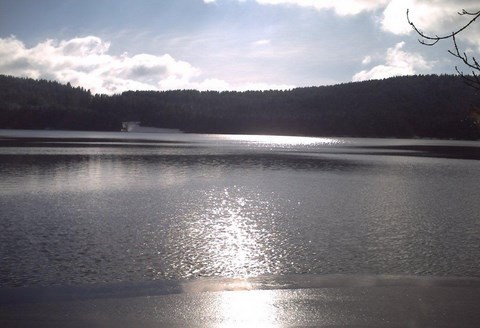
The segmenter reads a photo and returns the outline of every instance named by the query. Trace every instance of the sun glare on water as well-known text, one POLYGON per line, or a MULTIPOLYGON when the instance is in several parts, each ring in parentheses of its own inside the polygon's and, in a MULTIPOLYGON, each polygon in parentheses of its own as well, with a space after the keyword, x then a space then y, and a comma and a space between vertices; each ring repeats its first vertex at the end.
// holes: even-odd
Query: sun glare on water
POLYGON ((273 135, 233 135, 228 137, 231 141, 237 141, 243 143, 249 143, 259 145, 282 147, 308 145, 334 145, 342 143, 341 140, 334 138, 312 137, 289 136, 273 135))
POLYGON ((276 321, 278 318, 278 309, 275 305, 276 300, 275 291, 261 291, 244 291, 226 292, 222 293, 220 301, 218 305, 218 316, 221 320, 221 328, 246 327, 277 327, 276 321))
POLYGON ((245 198, 231 195, 228 190, 224 190, 223 198, 217 198, 213 200, 213 206, 207 210, 210 217, 209 246, 207 251, 210 255, 210 257, 216 259, 217 265, 221 265, 223 274, 232 277, 245 277, 265 272, 265 255, 262 248, 261 233, 255 223, 249 216, 249 212, 247 209, 249 200, 245 198))

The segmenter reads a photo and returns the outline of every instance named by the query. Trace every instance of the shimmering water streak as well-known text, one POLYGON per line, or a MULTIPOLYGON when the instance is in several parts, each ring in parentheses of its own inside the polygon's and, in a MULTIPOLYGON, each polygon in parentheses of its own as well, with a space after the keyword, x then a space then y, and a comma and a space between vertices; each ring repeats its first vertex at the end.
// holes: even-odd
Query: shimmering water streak
POLYGON ((306 137, 290 136, 257 135, 223 135, 222 137, 226 139, 226 140, 230 140, 244 143, 250 146, 285 147, 292 147, 304 145, 327 146, 333 146, 340 145, 345 143, 345 141, 337 138, 306 137))

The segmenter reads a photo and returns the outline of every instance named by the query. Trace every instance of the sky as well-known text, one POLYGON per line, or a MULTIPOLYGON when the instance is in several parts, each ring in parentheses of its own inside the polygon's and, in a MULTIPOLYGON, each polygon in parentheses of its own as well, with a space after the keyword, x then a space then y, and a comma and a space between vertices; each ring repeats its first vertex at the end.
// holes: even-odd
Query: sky
MULTIPOLYGON (((453 74, 458 61, 446 52, 453 46, 447 41, 431 47, 422 46, 406 20, 406 9, 410 10, 411 19, 425 32, 433 34, 449 34, 467 18, 457 15, 458 10, 480 10, 480 4, 475 0, 448 1, 444 0, 0 0, 0 74, 58 81, 89 89, 93 93, 114 94, 129 90, 164 90, 187 89, 210 90, 264 90, 327 85, 413 74, 453 74)), ((480 48, 480 29, 474 26, 459 39, 462 49, 473 56, 480 48)))

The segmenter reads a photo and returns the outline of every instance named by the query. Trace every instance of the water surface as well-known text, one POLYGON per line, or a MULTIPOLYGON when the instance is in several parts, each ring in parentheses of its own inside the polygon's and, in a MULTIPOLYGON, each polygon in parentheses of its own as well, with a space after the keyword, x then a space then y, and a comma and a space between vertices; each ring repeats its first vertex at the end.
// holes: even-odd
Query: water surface
POLYGON ((260 136, 198 135, 1 131, 0 147, 0 287, 174 280, 204 277, 253 277, 266 275, 331 274, 378 274, 480 277, 480 181, 479 148, 476 142, 371 139, 308 138, 260 136))

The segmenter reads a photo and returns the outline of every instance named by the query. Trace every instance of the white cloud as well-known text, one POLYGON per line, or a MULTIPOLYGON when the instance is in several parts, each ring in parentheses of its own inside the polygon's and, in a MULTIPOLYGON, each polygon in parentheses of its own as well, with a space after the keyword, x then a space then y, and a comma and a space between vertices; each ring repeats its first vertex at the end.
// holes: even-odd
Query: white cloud
POLYGON ((460 0, 456 1, 446 0, 390 0, 383 13, 381 24, 383 30, 397 34, 406 34, 412 32, 412 28, 408 23, 406 17, 406 10, 409 9, 411 19, 417 27, 428 34, 433 35, 449 34, 468 20, 468 16, 461 16, 457 14, 463 9, 467 10, 476 11, 479 9, 477 0, 460 0))
MULTIPOLYGON (((390 32, 396 34, 409 34, 412 30, 411 26, 408 23, 406 13, 407 9, 411 9, 417 17, 420 12, 419 6, 413 6, 415 2, 414 0, 394 0, 389 2, 389 3, 384 10, 381 21, 381 26, 384 31, 390 32)), ((423 13, 424 8, 420 9, 423 13)))
MULTIPOLYGON (((160 55, 142 54, 130 55, 126 53, 120 56, 108 55, 110 44, 95 35, 63 41, 48 40, 40 43, 31 48, 27 48, 21 41, 14 37, 0 39, 0 73, 9 75, 54 80, 64 83, 70 82, 73 86, 81 86, 96 93, 114 94, 129 90, 160 90, 183 89, 216 90, 245 89, 246 85, 231 85, 225 81, 213 78, 202 78, 200 70, 187 62, 178 60, 168 54, 160 55)), ((285 88, 281 85, 273 85, 263 84, 266 89, 277 88, 285 88)))
POLYGON ((368 65, 372 60, 372 57, 370 56, 366 56, 362 61, 363 66, 364 65, 368 65))
MULTIPOLYGON (((473 16, 469 15, 458 15, 463 9, 473 13, 480 9, 478 0, 460 0, 456 1, 444 0, 391 0, 389 4, 384 10, 381 22, 382 30, 399 35, 405 34, 409 34, 421 40, 420 36, 415 34, 412 28, 408 23, 406 17, 406 10, 409 9, 409 15, 410 19, 420 31, 429 36, 447 36, 456 31, 466 24, 473 16)), ((460 52, 467 52, 470 58, 475 57, 479 58, 480 46, 480 29, 478 29, 478 21, 457 36, 457 41, 459 46, 460 52)), ((450 39, 443 42, 452 50, 454 50, 453 40, 450 39)))
POLYGON ((152 90, 158 89, 160 81, 170 78, 187 81, 199 74, 198 70, 188 63, 176 60, 168 55, 157 56, 142 54, 131 56, 127 54, 120 56, 113 56, 108 54, 110 44, 95 36, 89 36, 81 38, 76 38, 59 42, 52 40, 42 42, 31 48, 26 48, 22 42, 13 37, 5 39, 0 39, 0 73, 36 78, 42 78, 56 80, 63 83, 69 82, 73 85, 86 87, 95 93, 118 93, 130 89, 152 90))
POLYGON ((417 73, 417 70, 427 69, 431 68, 431 64, 426 61, 421 55, 407 52, 403 50, 404 42, 399 42, 393 47, 388 49, 386 55, 384 64, 378 65, 368 70, 363 70, 355 74, 352 79, 354 81, 359 81, 375 79, 379 79, 396 76, 407 75, 412 75, 417 73))

